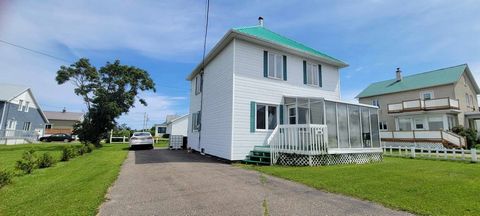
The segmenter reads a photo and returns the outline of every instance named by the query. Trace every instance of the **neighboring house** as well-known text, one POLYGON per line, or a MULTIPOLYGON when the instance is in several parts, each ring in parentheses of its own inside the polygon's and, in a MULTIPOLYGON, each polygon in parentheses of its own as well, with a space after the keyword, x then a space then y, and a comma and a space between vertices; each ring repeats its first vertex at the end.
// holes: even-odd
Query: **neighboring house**
MULTIPOLYGON (((251 154, 262 150, 273 153, 270 158, 273 163, 287 163, 300 165, 325 163, 327 153, 331 155, 331 159, 369 157, 373 160, 381 158, 381 151, 378 131, 377 108, 373 106, 353 104, 340 101, 339 69, 349 66, 343 62, 302 44, 273 32, 263 26, 263 19, 259 19, 260 24, 256 26, 230 29, 225 35, 206 56, 204 70, 201 62, 187 77, 191 84, 189 126, 188 133, 188 146, 197 151, 229 160, 242 160, 251 161, 260 159, 251 154), (353 121, 347 122, 349 115, 353 121), (310 152, 315 149, 319 151, 310 152)), ((342 161, 361 162, 356 159, 342 161)))
POLYGON ((365 104, 371 104, 380 107, 379 115, 380 121, 379 126, 381 131, 447 131, 458 125, 469 127, 476 128, 475 120, 480 118, 480 112, 478 112, 478 105, 477 96, 480 92, 480 90, 467 64, 460 65, 411 75, 403 77, 400 68, 396 72, 396 78, 371 84, 358 95, 359 102, 365 104))
POLYGON ((167 129, 168 123, 169 123, 173 120, 178 118, 181 116, 174 114, 176 115, 167 115, 165 120, 166 121, 161 124, 156 124, 154 125, 155 129, 155 133, 154 136, 157 137, 161 137, 166 134, 169 134, 167 133, 167 129))
POLYGON ((30 88, 24 86, 8 84, 0 84, 0 144, 17 144, 31 142, 35 142, 38 138, 44 134, 44 128, 48 121, 48 120, 42 111, 33 94, 30 88))
POLYGON ((46 124, 45 129, 45 135, 50 135, 58 133, 70 134, 70 136, 73 132, 73 128, 76 123, 83 121, 84 115, 83 113, 79 112, 68 112, 64 108, 63 110, 59 112, 55 111, 46 111, 44 112, 46 116, 49 121, 49 124, 46 124))
POLYGON ((181 135, 185 137, 189 134, 187 134, 188 128, 188 114, 177 118, 176 118, 172 120, 167 124, 166 133, 170 135, 181 135))

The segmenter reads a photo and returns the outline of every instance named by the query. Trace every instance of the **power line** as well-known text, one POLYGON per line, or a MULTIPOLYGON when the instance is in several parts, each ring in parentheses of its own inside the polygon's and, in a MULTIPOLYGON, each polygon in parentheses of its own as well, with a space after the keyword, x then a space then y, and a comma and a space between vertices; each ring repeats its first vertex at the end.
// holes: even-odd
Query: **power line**
POLYGON ((67 60, 59 57, 54 56, 50 54, 40 51, 25 47, 20 45, 5 41, 5 40, 0 39, 0 42, 8 45, 22 49, 38 54, 43 55, 47 57, 48 57, 61 61, 69 63, 71 62, 67 60))
POLYGON ((204 70, 205 64, 206 47, 206 43, 208 34, 209 14, 209 0, 206 0, 206 20, 205 29, 204 40, 203 49, 202 66, 202 70, 204 70))

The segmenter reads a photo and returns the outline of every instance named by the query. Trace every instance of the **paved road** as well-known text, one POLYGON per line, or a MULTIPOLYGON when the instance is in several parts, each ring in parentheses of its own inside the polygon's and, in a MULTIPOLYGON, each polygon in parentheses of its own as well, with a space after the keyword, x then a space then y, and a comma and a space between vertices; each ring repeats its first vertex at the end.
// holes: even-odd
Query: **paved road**
POLYGON ((403 212, 394 211, 373 203, 359 200, 344 196, 323 192, 295 183, 273 177, 263 177, 260 173, 231 166, 207 157, 181 151, 172 151, 164 149, 157 149, 153 150, 131 151, 123 166, 119 177, 107 195, 108 201, 101 206, 100 215, 258 215, 262 215, 267 208, 270 215, 408 215, 403 212))

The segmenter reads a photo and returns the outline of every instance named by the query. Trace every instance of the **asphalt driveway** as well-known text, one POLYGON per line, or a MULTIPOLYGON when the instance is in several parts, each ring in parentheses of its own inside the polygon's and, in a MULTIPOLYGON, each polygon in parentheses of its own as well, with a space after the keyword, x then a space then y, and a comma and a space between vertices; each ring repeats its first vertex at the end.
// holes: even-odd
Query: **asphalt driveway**
POLYGON ((246 170, 203 156, 182 151, 174 151, 163 149, 130 151, 127 159, 124 163, 119 177, 107 195, 107 201, 101 206, 100 215, 263 215, 267 212, 271 215, 407 215, 407 213, 391 210, 373 203, 335 194, 327 193, 295 183, 269 176, 264 176, 255 171, 246 170))

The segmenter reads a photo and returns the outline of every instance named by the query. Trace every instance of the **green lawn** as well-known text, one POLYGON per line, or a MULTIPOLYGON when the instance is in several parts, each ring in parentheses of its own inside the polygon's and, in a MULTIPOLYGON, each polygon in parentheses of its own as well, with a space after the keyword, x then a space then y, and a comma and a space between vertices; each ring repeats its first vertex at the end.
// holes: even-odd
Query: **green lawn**
MULTIPOLYGON (((34 171, 33 174, 15 177, 12 184, 0 189, 0 215, 95 215, 99 206, 103 201, 107 190, 117 177, 119 172, 120 166, 124 160, 127 154, 127 145, 123 144, 105 144, 102 148, 94 150, 94 152, 83 156, 79 156, 67 162, 59 162, 53 167, 34 171)), ((10 146, 0 147, 0 161, 8 167, 12 166, 12 162, 16 161, 24 150, 30 147, 21 145, 12 147, 10 146), (7 156, 7 160, 3 159, 7 156)), ((41 144, 34 147, 57 154, 60 149, 59 144, 41 144)))
POLYGON ((154 144, 155 147, 162 148, 167 148, 169 145, 169 140, 167 139, 162 139, 164 138, 160 139, 157 143, 154 144))
POLYGON ((56 158, 60 158, 63 146, 70 145, 81 145, 78 143, 37 143, 39 144, 11 145, 0 145, 0 169, 14 170, 15 164, 17 160, 21 159, 23 152, 32 149, 36 151, 39 155, 44 153, 42 152, 48 152, 56 158))
POLYGON ((457 162, 396 158, 386 157, 383 162, 379 163, 359 165, 342 165, 318 167, 290 167, 268 166, 242 166, 246 168, 253 169, 272 175, 302 183, 315 188, 331 192, 344 194, 363 199, 380 203, 386 206, 423 215, 480 215, 480 164, 474 164, 457 162))

